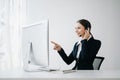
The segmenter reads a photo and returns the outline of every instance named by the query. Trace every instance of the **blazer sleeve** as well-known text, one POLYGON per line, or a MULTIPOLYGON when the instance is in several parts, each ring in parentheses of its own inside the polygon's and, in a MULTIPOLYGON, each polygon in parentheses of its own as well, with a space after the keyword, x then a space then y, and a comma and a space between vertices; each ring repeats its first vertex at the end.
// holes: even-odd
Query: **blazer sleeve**
POLYGON ((61 57, 65 62, 65 63, 69 65, 70 64, 75 60, 74 55, 73 56, 75 46, 74 44, 74 47, 72 51, 68 57, 63 49, 62 49, 59 51, 58 52, 61 57))

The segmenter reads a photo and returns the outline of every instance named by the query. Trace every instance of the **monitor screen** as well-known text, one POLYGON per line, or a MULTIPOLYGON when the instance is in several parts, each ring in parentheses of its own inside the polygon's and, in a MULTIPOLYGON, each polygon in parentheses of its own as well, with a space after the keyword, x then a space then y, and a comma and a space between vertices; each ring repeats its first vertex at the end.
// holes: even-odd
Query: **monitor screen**
POLYGON ((26 66, 29 64, 35 65, 42 66, 46 67, 49 66, 49 21, 47 20, 43 20, 45 21, 41 21, 34 24, 28 25, 23 27, 22 32, 23 32, 22 35, 22 45, 23 61, 23 65, 26 66))

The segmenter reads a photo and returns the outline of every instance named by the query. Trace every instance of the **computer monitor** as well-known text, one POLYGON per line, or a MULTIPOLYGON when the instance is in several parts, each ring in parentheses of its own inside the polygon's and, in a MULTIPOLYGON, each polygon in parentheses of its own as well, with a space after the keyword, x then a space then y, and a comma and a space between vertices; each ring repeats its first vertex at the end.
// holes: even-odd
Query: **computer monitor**
POLYGON ((22 47, 23 59, 23 63, 24 67, 28 66, 30 64, 39 66, 43 66, 45 67, 49 66, 49 22, 48 20, 44 20, 33 24, 28 25, 23 27, 22 32, 23 32, 22 35, 22 47))

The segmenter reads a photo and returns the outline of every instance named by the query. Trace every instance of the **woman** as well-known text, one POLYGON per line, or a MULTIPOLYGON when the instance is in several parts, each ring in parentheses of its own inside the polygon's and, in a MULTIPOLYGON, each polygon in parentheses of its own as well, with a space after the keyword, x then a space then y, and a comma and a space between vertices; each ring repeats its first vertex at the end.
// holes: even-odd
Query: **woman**
POLYGON ((95 58, 97 53, 98 53, 98 49, 99 50, 101 45, 101 41, 94 39, 94 38, 90 31, 91 29, 91 25, 89 21, 84 19, 80 19, 82 20, 78 20, 75 27, 76 32, 79 38, 80 36, 82 39, 80 41, 76 42, 74 46, 72 51, 69 56, 67 56, 64 50, 60 45, 55 42, 51 41, 51 44, 52 42, 55 46, 54 45, 54 50, 58 51, 59 54, 62 58, 67 64, 71 64, 75 59, 76 62, 75 67, 74 65, 73 70, 93 70, 93 62, 95 58))

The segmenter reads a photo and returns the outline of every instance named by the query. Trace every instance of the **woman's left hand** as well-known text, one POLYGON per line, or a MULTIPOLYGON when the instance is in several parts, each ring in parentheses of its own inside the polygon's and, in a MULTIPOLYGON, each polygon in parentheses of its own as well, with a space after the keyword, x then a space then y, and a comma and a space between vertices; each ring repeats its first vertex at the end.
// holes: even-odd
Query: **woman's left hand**
POLYGON ((88 27, 88 30, 85 31, 85 35, 84 35, 83 39, 88 39, 90 36, 90 31, 88 27))

